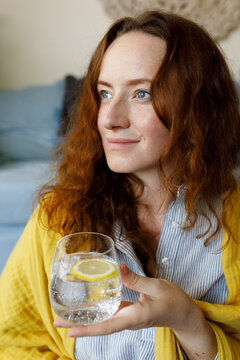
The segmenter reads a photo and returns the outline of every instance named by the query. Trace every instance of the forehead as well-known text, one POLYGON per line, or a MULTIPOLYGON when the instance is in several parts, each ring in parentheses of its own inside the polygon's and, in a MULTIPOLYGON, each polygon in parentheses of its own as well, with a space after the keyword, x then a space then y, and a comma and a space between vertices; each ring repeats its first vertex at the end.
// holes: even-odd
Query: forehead
POLYGON ((153 78, 162 62, 166 49, 166 44, 164 40, 156 36, 140 32, 130 32, 119 37, 107 49, 102 62, 99 78, 105 80, 110 77, 119 78, 119 79, 127 77, 145 77, 147 76, 153 78))

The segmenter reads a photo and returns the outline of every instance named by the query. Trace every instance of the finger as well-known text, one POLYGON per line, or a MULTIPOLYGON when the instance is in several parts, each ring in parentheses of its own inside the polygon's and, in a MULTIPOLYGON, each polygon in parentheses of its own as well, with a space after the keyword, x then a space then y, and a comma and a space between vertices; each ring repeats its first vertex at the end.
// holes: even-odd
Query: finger
MULTIPOLYGON (((76 323, 72 323, 59 317, 54 320, 53 324, 55 327, 64 328, 69 328, 76 327, 76 323)), ((117 311, 118 312, 122 309, 128 306, 133 304, 132 302, 124 301, 122 301, 117 311)))
POLYGON ((74 323, 72 323, 63 319, 59 317, 55 319, 53 323, 53 324, 55 327, 64 328, 69 328, 74 327, 77 325, 74 323))
POLYGON ((85 337, 92 336, 107 335, 127 329, 136 329, 136 326, 138 326, 138 318, 137 314, 140 310, 136 310, 136 303, 131 305, 127 306, 122 309, 109 319, 105 321, 98 324, 79 326, 72 327, 69 331, 68 334, 69 337, 85 337))
POLYGON ((128 268, 125 264, 121 264, 120 267, 121 275, 121 279, 124 285, 131 289, 136 291, 150 296, 151 297, 159 297, 159 289, 160 281, 161 280, 152 278, 141 276, 135 273, 128 268))

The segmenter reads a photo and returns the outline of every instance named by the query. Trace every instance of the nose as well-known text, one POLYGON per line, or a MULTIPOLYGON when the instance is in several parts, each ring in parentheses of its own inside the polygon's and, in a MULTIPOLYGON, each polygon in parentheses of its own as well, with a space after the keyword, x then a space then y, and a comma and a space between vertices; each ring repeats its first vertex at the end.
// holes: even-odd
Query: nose
POLYGON ((128 104, 124 101, 115 101, 113 100, 107 104, 106 103, 102 109, 100 108, 99 116, 99 120, 102 121, 103 126, 107 129, 110 130, 116 128, 127 128, 130 126, 129 113, 129 109, 128 104))

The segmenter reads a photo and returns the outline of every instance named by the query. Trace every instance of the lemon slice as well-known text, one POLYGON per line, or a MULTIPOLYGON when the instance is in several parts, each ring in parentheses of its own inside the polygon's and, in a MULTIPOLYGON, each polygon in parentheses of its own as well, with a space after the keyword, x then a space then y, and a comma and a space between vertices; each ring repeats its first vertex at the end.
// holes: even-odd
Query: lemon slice
POLYGON ((86 281, 96 281, 105 279, 116 274, 117 274, 117 269, 115 265, 111 262, 105 259, 96 258, 93 258, 89 259, 83 259, 74 264, 70 271, 71 274, 76 277, 86 281))

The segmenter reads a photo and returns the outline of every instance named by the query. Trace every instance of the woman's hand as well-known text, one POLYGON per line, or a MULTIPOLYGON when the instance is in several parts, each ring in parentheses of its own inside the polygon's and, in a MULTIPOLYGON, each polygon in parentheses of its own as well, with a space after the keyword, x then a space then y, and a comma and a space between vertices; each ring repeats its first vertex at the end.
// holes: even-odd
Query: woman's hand
POLYGON ((134 303, 122 303, 120 309, 116 314, 109 319, 99 324, 77 326, 59 318, 54 321, 54 326, 70 328, 67 336, 74 337, 105 335, 127 329, 131 330, 135 330, 152 327, 168 327, 174 331, 187 355, 192 359, 207 359, 212 360, 217 352, 216 341, 215 336, 212 331, 199 308, 184 291, 174 284, 165 280, 139 276, 126 267, 123 263, 120 268, 121 272, 121 278, 124 285, 140 293, 140 297, 138 301, 134 303))
POLYGON ((120 331, 125 329, 134 330, 157 326, 162 326, 172 328, 181 328, 188 319, 192 311, 196 306, 187 294, 174 284, 168 281, 159 279, 143 277, 136 274, 126 267, 123 263, 120 268, 121 270, 121 278, 124 285, 140 293, 140 297, 138 301, 134 303, 122 303, 119 311, 108 320, 101 323, 88 326, 77 326, 59 318, 55 320, 54 325, 58 327, 70 327, 73 329, 69 331, 69 336, 81 336, 102 335, 120 331))

